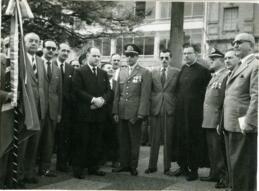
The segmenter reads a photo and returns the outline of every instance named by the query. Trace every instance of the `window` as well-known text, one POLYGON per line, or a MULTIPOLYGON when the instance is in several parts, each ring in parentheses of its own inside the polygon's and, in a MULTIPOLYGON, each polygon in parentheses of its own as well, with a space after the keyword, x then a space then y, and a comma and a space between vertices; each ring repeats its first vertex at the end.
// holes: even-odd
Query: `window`
POLYGON ((122 55, 124 52, 124 46, 129 43, 134 43, 139 47, 141 51, 140 55, 153 55, 154 53, 154 37, 149 37, 137 36, 133 38, 129 37, 121 37, 117 39, 116 48, 116 52, 122 55))
POLYGON ((116 53, 120 54, 121 56, 123 53, 123 39, 122 38, 118 38, 117 40, 116 47, 116 53))
POLYGON ((141 52, 141 54, 143 54, 144 44, 144 38, 142 37, 135 37, 134 39, 134 43, 140 48, 141 52))
POLYGON ((184 43, 188 43, 195 44, 195 45, 200 47, 201 46, 203 37, 202 36, 202 31, 198 29, 194 29, 190 30, 186 30, 185 33, 184 39, 184 43))
POLYGON ((146 16, 146 19, 154 19, 155 17, 155 1, 147 1, 146 4, 145 12, 146 16))
POLYGON ((94 46, 100 49, 101 54, 104 56, 109 56, 110 54, 110 49, 111 43, 110 39, 106 38, 102 38, 104 39, 97 39, 93 40, 93 46, 94 46))
POLYGON ((144 40, 145 44, 144 42, 144 49, 143 51, 144 55, 153 55, 154 53, 154 37, 145 37, 144 40))
POLYGON ((146 2, 140 1, 138 2, 136 2, 136 15, 142 17, 144 17, 145 16, 145 12, 146 2))
POLYGON ((110 49, 111 45, 111 40, 108 38, 104 38, 103 40, 102 55, 105 56, 110 56, 110 55, 111 47, 110 49))
POLYGON ((230 8, 224 8, 223 25, 223 30, 228 31, 235 31, 237 29, 238 15, 238 7, 232 7, 230 8))
POLYGON ((184 5, 184 16, 186 17, 190 17, 203 16, 204 14, 204 3, 191 2, 193 3, 186 2, 184 5))
POLYGON ((163 19, 167 19, 171 17, 171 2, 161 2, 161 13, 160 18, 163 19))

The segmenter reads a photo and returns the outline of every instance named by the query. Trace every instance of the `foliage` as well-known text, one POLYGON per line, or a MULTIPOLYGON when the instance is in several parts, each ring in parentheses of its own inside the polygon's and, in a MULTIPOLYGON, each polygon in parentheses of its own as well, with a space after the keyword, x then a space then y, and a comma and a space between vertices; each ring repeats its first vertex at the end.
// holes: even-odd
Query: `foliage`
MULTIPOLYGON (((107 36, 116 35, 124 33, 130 33, 133 27, 143 19, 143 15, 134 16, 134 10, 124 8, 116 1, 88 1, 66 0, 27 0, 34 15, 34 19, 24 19, 24 32, 35 32, 43 39, 54 39, 59 42, 67 41, 74 47, 79 47, 81 43, 85 43, 88 39, 97 38, 101 36, 107 36), (98 33, 94 33, 87 29, 92 25, 104 29, 98 33)), ((8 35, 9 31, 10 20, 8 16, 2 16, 2 30, 3 36, 8 35)), ((4 13, 9 0, 3 0, 2 13, 4 13)))

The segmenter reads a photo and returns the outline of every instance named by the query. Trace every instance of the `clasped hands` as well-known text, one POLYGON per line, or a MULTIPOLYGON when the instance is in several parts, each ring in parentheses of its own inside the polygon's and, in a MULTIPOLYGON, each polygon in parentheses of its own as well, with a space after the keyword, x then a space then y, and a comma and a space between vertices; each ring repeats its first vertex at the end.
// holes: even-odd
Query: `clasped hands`
POLYGON ((91 102, 91 106, 90 107, 92 110, 100 108, 104 105, 105 101, 102 97, 94 97, 91 102))

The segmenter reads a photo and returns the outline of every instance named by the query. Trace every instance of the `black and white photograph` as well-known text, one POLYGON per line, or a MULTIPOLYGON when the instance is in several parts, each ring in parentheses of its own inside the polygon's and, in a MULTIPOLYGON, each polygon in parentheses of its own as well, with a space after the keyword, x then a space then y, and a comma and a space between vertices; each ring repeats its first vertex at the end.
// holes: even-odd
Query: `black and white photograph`
POLYGON ((259 1, 224 0, 145 0, 19 0, 0 0, 0 36, 1 40, 0 59, 0 190, 161 190, 184 191, 257 191, 258 176, 258 89, 259 49, 259 1))

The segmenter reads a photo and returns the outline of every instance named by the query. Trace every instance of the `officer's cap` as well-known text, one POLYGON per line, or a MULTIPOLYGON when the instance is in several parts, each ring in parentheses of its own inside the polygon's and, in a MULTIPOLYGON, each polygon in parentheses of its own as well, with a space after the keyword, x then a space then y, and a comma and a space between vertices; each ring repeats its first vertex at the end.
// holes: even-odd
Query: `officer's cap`
POLYGON ((210 53, 209 56, 211 58, 219 57, 224 58, 224 54, 217 49, 216 48, 212 48, 210 53))

